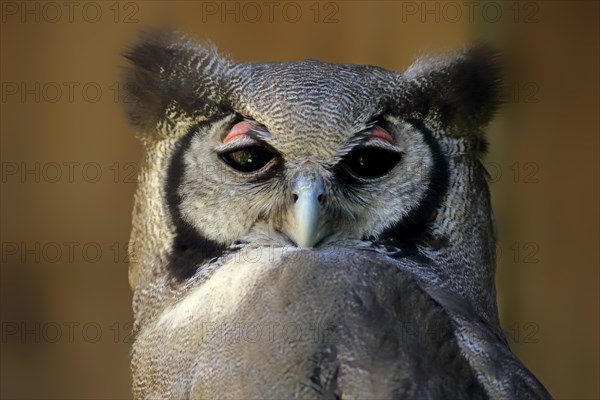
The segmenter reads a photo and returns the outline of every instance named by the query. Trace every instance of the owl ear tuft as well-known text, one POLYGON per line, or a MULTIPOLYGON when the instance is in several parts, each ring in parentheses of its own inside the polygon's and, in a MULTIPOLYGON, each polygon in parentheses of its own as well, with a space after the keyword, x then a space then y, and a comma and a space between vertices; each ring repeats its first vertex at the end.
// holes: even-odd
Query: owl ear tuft
POLYGON ((424 118, 428 117, 439 118, 441 123, 445 126, 453 125, 460 126, 478 127, 486 124, 490 121, 500 104, 502 74, 499 59, 499 53, 490 46, 483 44, 478 44, 445 57, 439 58, 419 58, 403 75, 402 96, 407 111, 418 114, 424 118))
POLYGON ((137 44, 125 51, 124 56, 132 63, 131 67, 123 69, 122 82, 125 93, 124 100, 125 110, 131 123, 145 133, 153 132, 163 136, 174 136, 186 131, 190 124, 207 119, 218 110, 222 102, 224 81, 223 76, 230 62, 218 54, 214 46, 198 44, 182 34, 171 31, 162 30, 142 33, 137 44))

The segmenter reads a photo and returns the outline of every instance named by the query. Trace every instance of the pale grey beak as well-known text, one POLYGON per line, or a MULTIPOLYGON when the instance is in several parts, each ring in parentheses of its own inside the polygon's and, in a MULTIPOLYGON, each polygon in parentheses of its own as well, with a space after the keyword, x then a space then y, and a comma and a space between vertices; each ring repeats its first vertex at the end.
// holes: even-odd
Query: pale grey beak
POLYGON ((315 172, 311 171, 303 171, 296 177, 293 190, 293 203, 289 217, 286 225, 286 232, 295 243, 301 247, 313 247, 324 237, 325 215, 324 205, 325 201, 324 186, 322 178, 315 172))

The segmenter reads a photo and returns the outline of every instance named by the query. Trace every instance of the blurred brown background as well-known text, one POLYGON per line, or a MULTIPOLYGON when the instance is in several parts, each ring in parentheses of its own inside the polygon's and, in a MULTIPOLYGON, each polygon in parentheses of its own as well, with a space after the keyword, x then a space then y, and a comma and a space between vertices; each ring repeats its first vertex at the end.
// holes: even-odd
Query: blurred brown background
POLYGON ((506 105, 488 130, 492 150, 486 160, 492 179, 493 198, 500 234, 497 281, 503 326, 510 333, 513 350, 558 399, 599 398, 599 102, 599 3, 594 1, 374 2, 220 2, 203 1, 161 2, 20 2, 1 2, 1 154, 2 176, 1 209, 1 398, 50 398, 110 399, 130 397, 129 363, 131 316, 126 254, 135 177, 142 150, 121 113, 122 94, 118 85, 118 67, 125 64, 118 54, 136 38, 139 29, 168 23, 202 39, 212 39, 222 51, 241 61, 294 60, 312 58, 333 62, 372 64, 403 71, 418 54, 450 50, 477 40, 489 41, 504 51, 507 64, 506 105))

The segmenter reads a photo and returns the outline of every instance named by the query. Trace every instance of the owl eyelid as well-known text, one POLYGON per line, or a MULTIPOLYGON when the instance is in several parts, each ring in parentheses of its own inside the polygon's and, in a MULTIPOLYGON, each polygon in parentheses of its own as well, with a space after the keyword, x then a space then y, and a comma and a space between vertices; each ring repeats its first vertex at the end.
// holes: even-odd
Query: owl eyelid
POLYGON ((243 119, 237 119, 235 123, 221 136, 221 142, 226 143, 233 140, 239 136, 244 135, 250 131, 252 127, 252 121, 247 120, 243 119))
POLYGON ((214 152, 220 155, 231 152, 245 149, 245 148, 257 146, 262 147, 268 150, 278 157, 281 155, 265 142, 255 137, 250 133, 237 136, 231 140, 218 146, 214 148, 214 152))
POLYGON ((253 136, 264 136, 269 137, 270 135, 269 131, 267 130, 265 126, 250 118, 244 117, 238 115, 233 121, 233 123, 228 130, 224 132, 221 136, 221 142, 226 143, 235 139, 240 136, 247 134, 253 136))
POLYGON ((395 145, 395 138, 385 129, 378 124, 373 124, 367 131, 369 136, 372 138, 376 138, 384 141, 387 142, 392 145, 395 145))
POLYGON ((237 136, 231 140, 217 146, 214 150, 218 153, 223 153, 232 151, 259 144, 253 139, 245 134, 237 136))
POLYGON ((397 149, 396 142, 396 138, 379 124, 379 119, 366 125, 365 129, 357 133, 356 137, 360 140, 358 145, 372 144, 376 146, 381 147, 385 149, 393 150, 397 149))
POLYGON ((350 152, 351 153, 356 150, 361 149, 369 148, 382 150, 400 154, 405 154, 398 146, 380 138, 370 136, 366 136, 365 141, 354 147, 350 152))

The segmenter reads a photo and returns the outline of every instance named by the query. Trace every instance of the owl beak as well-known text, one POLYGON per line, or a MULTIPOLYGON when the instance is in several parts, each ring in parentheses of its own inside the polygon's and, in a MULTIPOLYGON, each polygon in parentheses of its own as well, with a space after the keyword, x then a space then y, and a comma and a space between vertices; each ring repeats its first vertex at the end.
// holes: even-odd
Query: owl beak
POLYGON ((314 247, 324 236, 324 207, 325 197, 323 179, 315 172, 304 172, 298 175, 294 183, 293 196, 293 203, 291 213, 291 217, 287 224, 286 232, 293 241, 300 247, 314 247))

